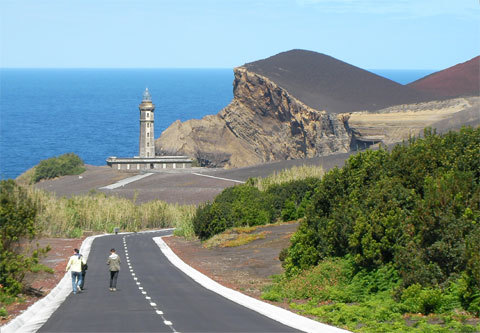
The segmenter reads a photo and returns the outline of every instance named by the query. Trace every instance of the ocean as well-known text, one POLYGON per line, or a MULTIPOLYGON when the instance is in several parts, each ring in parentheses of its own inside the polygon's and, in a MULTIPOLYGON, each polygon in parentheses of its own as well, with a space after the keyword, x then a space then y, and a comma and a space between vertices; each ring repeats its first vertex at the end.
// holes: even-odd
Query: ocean
MULTIPOLYGON (((199 119, 210 114, 216 114, 232 100, 233 69, 0 69, 0 179, 14 178, 44 159, 70 152, 77 153, 87 164, 98 165, 105 165, 105 159, 110 156, 127 157, 138 155, 139 115, 138 106, 141 102, 143 90, 148 87, 155 105, 155 138, 173 122, 177 120, 199 119)), ((434 72, 434 70, 370 70, 375 73, 402 84, 408 83, 434 72)))

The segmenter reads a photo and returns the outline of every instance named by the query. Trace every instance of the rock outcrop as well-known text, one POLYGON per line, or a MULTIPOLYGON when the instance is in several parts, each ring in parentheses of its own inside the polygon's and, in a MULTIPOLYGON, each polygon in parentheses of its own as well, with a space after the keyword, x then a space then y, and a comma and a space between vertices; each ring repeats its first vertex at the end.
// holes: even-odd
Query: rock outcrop
POLYGON ((349 151, 351 139, 346 124, 349 114, 333 114, 313 109, 292 96, 285 90, 267 78, 241 67, 234 69, 234 100, 216 115, 207 116, 199 120, 189 120, 183 123, 177 121, 164 131, 156 143, 157 154, 186 154, 194 157, 203 165, 217 167, 238 167, 278 160, 305 158, 349 151))
POLYGON ((314 73, 315 69, 299 75, 295 70, 306 71, 313 65, 312 52, 295 50, 287 57, 283 54, 261 61, 234 68, 233 101, 216 115, 207 116, 199 120, 177 121, 165 130, 156 142, 156 155, 182 154, 196 158, 201 165, 212 167, 239 167, 258 164, 277 160, 300 159, 346 152, 382 142, 387 144, 405 139, 410 135, 418 135, 425 127, 441 121, 445 122, 459 112, 478 108, 478 99, 458 99, 446 101, 428 102, 434 95, 421 93, 324 55, 317 54, 317 62, 324 72, 314 73), (353 80, 344 84, 342 91, 340 80, 353 80), (295 65, 292 59, 297 59, 302 65, 295 65), (321 110, 311 105, 325 105, 321 110), (371 84, 364 87, 365 82, 371 84))

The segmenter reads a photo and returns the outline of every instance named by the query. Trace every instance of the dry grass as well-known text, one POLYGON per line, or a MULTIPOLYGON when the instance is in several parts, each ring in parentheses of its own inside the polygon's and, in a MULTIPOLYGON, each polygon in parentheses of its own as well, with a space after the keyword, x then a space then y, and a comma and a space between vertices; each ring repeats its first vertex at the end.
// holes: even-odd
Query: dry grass
POLYGON ((30 186, 26 187, 28 194, 36 204, 38 209, 36 223, 43 235, 54 237, 66 236, 71 237, 80 237, 85 229, 97 232, 112 232, 116 226, 123 231, 135 231, 168 227, 175 227, 184 221, 191 219, 195 211, 195 206, 170 204, 158 200, 138 205, 128 199, 105 195, 101 193, 93 193, 89 195, 72 196, 71 198, 58 198, 54 195, 30 186))
POLYGON ((240 234, 234 239, 223 242, 220 246, 221 247, 234 247, 244 245, 250 243, 255 240, 260 239, 264 239, 267 233, 268 232, 264 231, 259 233, 253 234, 240 234))
MULTIPOLYGON (((222 248, 227 247, 234 247, 244 245, 258 239, 264 239, 268 232, 264 231, 259 233, 251 234, 243 230, 238 233, 233 230, 235 229, 231 229, 219 234, 214 236, 203 243, 203 246, 206 248, 218 247, 222 248)), ((257 228, 253 227, 254 231, 257 228)), ((237 229, 243 229, 241 228, 234 228, 237 229)))
POLYGON ((285 169, 279 172, 275 172, 271 175, 267 177, 263 178, 257 178, 253 179, 253 184, 261 191, 266 191, 270 186, 284 183, 295 180, 299 180, 312 177, 319 178, 323 177, 325 172, 321 166, 308 166, 305 165, 301 166, 295 166, 289 169, 285 169))

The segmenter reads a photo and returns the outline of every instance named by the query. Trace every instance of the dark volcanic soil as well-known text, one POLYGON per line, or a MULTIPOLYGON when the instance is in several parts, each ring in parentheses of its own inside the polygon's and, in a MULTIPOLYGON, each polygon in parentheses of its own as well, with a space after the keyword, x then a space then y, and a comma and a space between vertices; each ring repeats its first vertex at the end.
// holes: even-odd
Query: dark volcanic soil
POLYGON ((225 286, 240 291, 253 297, 259 297, 263 288, 271 282, 270 275, 279 274, 283 271, 278 256, 281 250, 290 245, 290 238, 298 227, 298 223, 265 226, 258 229, 253 233, 266 232, 266 237, 241 246, 227 248, 206 248, 198 241, 190 241, 177 237, 163 237, 165 241, 180 258, 189 265, 225 286))
POLYGON ((87 166, 87 171, 79 176, 67 176, 41 182, 35 187, 54 193, 58 196, 68 196, 85 194, 91 191, 100 191, 106 194, 132 199, 136 196, 136 202, 141 203, 158 199, 169 203, 190 204, 199 204, 212 199, 226 188, 239 183, 234 181, 244 181, 252 177, 265 177, 273 173, 296 166, 307 165, 321 165, 326 171, 336 166, 342 166, 351 153, 345 153, 309 159, 281 161, 243 168, 231 169, 220 169, 196 168, 174 171, 162 171, 114 190, 98 189, 101 187, 112 184, 122 179, 136 175, 135 173, 122 173, 105 166, 87 166), (193 173, 195 173, 218 177, 214 178, 197 175, 193 173))
POLYGON ((304 103, 317 110, 325 110, 330 113, 339 113, 364 110, 373 111, 394 105, 414 103, 434 99, 430 93, 422 92, 400 84, 344 62, 329 56, 311 51, 297 49, 281 53, 271 57, 243 65, 248 70, 264 76, 273 81, 304 103))
POLYGON ((463 96, 480 96, 480 55, 470 60, 456 65, 430 75, 409 84, 409 86, 418 90, 426 92, 434 92, 446 97, 463 96))

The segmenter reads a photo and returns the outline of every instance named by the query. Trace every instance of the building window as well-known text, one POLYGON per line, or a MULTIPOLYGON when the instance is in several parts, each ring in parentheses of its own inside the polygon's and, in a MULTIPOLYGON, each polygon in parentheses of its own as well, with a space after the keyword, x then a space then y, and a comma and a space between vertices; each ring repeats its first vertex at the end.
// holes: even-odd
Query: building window
POLYGON ((151 127, 150 126, 150 123, 147 123, 147 128, 151 127))
POLYGON ((149 118, 149 114, 150 115, 148 111, 146 114, 147 118, 149 118))
POLYGON ((147 142, 147 147, 149 147, 149 142, 147 142))
POLYGON ((149 137, 149 132, 147 132, 147 137, 149 137))

